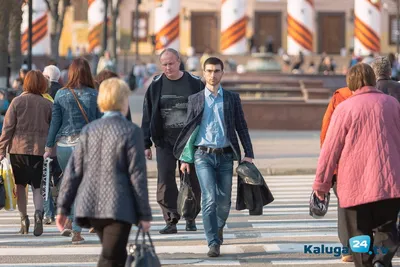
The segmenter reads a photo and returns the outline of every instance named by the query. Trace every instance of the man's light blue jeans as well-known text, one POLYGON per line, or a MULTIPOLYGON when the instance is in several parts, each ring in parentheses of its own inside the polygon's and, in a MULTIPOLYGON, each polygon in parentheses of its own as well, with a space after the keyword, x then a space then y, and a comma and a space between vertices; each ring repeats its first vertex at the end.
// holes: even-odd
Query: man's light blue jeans
POLYGON ((223 228, 229 215, 231 204, 232 178, 233 174, 233 153, 215 154, 199 150, 196 150, 195 155, 195 167, 201 189, 202 197, 202 215, 205 235, 209 246, 216 244, 220 245, 221 243, 218 236, 218 230, 223 228))

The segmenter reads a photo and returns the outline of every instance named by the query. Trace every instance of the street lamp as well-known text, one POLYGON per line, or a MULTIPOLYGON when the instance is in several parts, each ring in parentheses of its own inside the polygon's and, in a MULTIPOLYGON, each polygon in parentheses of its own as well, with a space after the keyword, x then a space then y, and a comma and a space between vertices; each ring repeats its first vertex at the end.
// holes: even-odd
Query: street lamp
POLYGON ((32 1, 34 0, 28 0, 28 59, 27 57, 28 70, 31 70, 32 68, 32 31, 33 25, 32 20, 33 8, 32 1))
POLYGON ((103 46, 103 55, 106 50, 107 50, 108 40, 108 4, 109 4, 108 0, 104 0, 104 9, 103 26, 103 46))
POLYGON ((136 61, 140 60, 139 59, 139 24, 139 5, 141 4, 141 0, 136 0, 135 20, 135 42, 135 49, 136 61))
POLYGON ((396 50, 398 56, 400 49, 400 29, 399 25, 400 13, 400 0, 396 0, 397 9, 396 20, 396 37, 396 50))
MULTIPOLYGON (((399 54, 400 50, 400 16, 400 0, 392 0, 396 5, 396 11, 397 9, 396 16, 396 31, 395 29, 396 37, 396 51, 397 55, 399 54)), ((392 23, 391 21, 390 23, 392 23)))

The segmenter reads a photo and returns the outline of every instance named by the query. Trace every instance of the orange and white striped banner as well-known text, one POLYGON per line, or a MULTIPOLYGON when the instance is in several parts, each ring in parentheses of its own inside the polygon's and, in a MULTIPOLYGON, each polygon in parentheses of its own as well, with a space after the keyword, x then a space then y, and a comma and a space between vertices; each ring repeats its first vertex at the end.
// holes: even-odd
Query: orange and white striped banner
MULTIPOLYGON (((43 0, 33 0, 32 37, 32 55, 41 55, 48 54, 50 47, 49 29, 48 23, 49 23, 47 7, 43 0)), ((27 53, 29 44, 28 28, 29 24, 28 20, 29 18, 29 6, 25 3, 22 7, 23 14, 23 18, 21 26, 21 53, 27 53)))
POLYGON ((230 55, 234 55, 245 54, 247 51, 246 39, 247 19, 246 13, 247 5, 247 0, 222 0, 221 15, 221 30, 220 49, 222 54, 230 55))
POLYGON ((179 14, 180 8, 180 0, 158 0, 157 3, 158 4, 155 10, 155 24, 156 46, 156 51, 159 53, 166 48, 172 48, 179 51, 180 47, 180 42, 179 38, 180 32, 180 18, 179 14))
POLYGON ((103 0, 88 0, 88 15, 89 29, 88 44, 89 44, 88 48, 88 52, 91 53, 93 52, 98 54, 101 50, 101 42, 102 34, 104 19, 105 6, 103 0))
POLYGON ((380 52, 380 46, 381 22, 381 1, 363 0, 355 0, 355 6, 354 35, 354 52, 358 55, 368 55, 376 52, 380 52))
POLYGON ((306 54, 310 54, 313 50, 313 44, 314 24, 313 20, 314 16, 314 0, 288 0, 287 6, 287 10, 288 38, 287 50, 289 55, 298 55, 300 51, 306 54))

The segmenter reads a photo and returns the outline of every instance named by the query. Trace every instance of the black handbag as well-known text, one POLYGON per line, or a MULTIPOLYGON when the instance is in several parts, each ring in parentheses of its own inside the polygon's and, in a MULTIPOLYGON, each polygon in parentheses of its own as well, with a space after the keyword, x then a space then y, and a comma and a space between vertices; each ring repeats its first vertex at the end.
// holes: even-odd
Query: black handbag
POLYGON ((135 244, 129 244, 128 255, 125 265, 125 267, 157 267, 162 266, 155 252, 152 240, 149 233, 144 233, 139 227, 135 240, 135 244), (142 231, 142 239, 140 244, 138 239, 139 235, 142 231), (149 244, 146 243, 146 234, 149 240, 149 244))
POLYGON ((196 199, 191 186, 189 174, 185 172, 182 177, 181 182, 180 188, 178 196, 177 210, 179 215, 187 220, 194 220, 199 212, 198 209, 199 206, 196 199))
POLYGON ((4 184, 4 180, 2 176, 3 169, 1 167, 0 182, 0 210, 4 208, 5 206, 6 198, 6 194, 4 184))
POLYGON ((328 210, 330 199, 330 192, 326 193, 324 197, 324 200, 322 201, 317 197, 314 190, 313 190, 310 197, 309 208, 309 215, 316 219, 320 219, 324 217, 326 214, 328 210))

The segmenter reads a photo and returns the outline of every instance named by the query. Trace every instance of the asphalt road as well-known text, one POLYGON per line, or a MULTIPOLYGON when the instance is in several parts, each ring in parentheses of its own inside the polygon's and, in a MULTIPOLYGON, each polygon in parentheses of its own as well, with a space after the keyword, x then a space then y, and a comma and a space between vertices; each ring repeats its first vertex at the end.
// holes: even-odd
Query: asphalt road
MULTIPOLYGON (((300 175, 296 176, 271 176, 265 177, 268 184, 275 197, 275 201, 265 207, 262 216, 249 216, 247 211, 235 211, 236 191, 236 186, 234 181, 231 213, 224 232, 224 244, 221 248, 221 258, 210 258, 206 256, 207 248, 200 214, 197 221, 199 230, 195 232, 184 232, 185 222, 181 221, 178 225, 178 234, 170 235, 161 235, 157 232, 165 225, 155 196, 156 179, 149 179, 149 188, 151 205, 154 216, 151 233, 159 257, 163 265, 175 266, 276 266, 354 266, 341 262, 339 258, 332 254, 314 254, 304 253, 304 246, 314 245, 318 247, 322 245, 336 247, 340 246, 337 236, 337 201, 333 195, 328 213, 325 218, 317 220, 308 215, 308 203, 313 175, 300 175)), ((36 238, 31 232, 27 237, 15 233, 19 230, 19 216, 17 211, 2 211, 0 213, 0 267, 8 266, 13 267, 61 266, 76 267, 95 266, 101 249, 98 238, 95 234, 89 234, 86 228, 83 233, 86 243, 79 245, 71 245, 71 238, 61 237, 54 225, 46 226, 42 236, 36 238)), ((32 219, 34 210, 31 193, 29 196, 29 214, 32 219)), ((394 266, 400 266, 400 258, 394 258, 394 266)), ((129 239, 133 242, 135 235, 134 228, 129 239)))

